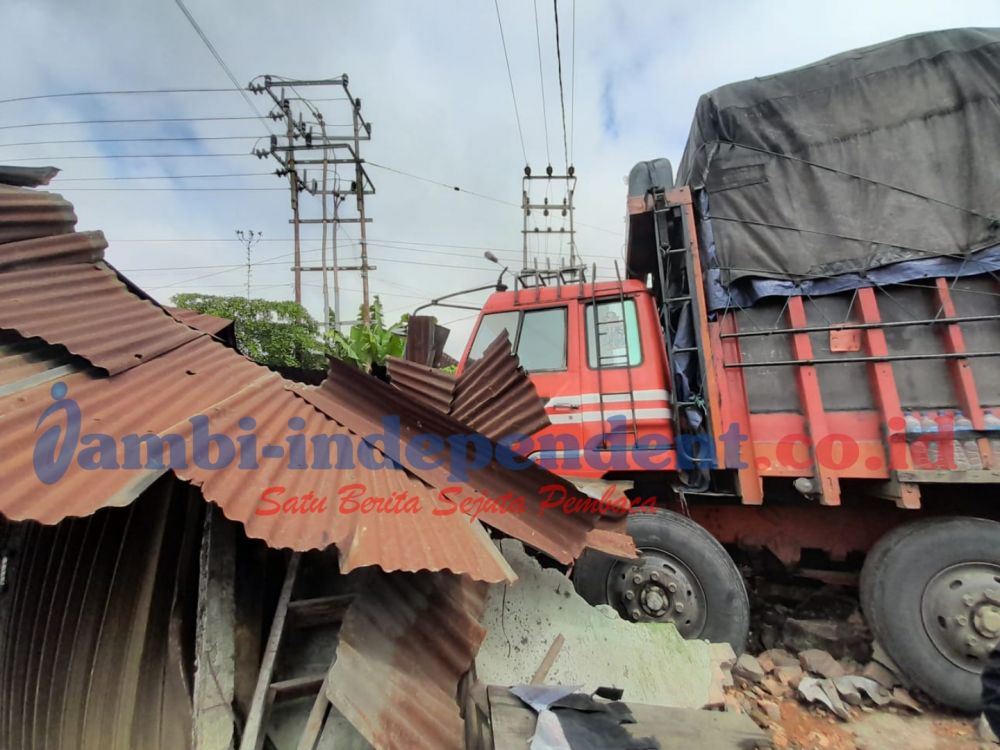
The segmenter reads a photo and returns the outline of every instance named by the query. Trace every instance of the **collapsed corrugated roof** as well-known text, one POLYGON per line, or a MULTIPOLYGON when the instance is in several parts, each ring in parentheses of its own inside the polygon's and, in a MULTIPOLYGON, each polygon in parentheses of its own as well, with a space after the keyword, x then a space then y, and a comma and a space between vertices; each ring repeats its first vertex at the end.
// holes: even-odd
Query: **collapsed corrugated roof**
MULTIPOLYGON (((413 401, 403 392, 339 361, 332 360, 328 377, 319 388, 295 387, 295 392, 325 413, 337 415, 336 419, 354 433, 368 435, 380 434, 389 419, 399 419, 399 454, 392 457, 402 464, 402 456, 422 455, 422 461, 409 461, 406 465, 416 476, 457 502, 481 503, 481 519, 488 525, 513 537, 565 564, 572 562, 587 544, 587 535, 595 526, 598 516, 592 513, 565 512, 559 507, 544 505, 550 496, 580 497, 580 491, 567 480, 522 457, 514 457, 510 450, 482 435, 450 416, 413 401), (427 442, 428 435, 453 439, 434 448, 427 442), (504 461, 519 468, 503 468, 496 457, 509 456, 504 461), (488 460, 480 452, 489 449, 488 460)), ((620 548, 607 550, 613 554, 621 554, 620 548)))
MULTIPOLYGON (((32 519, 47 523, 130 502, 167 469, 154 466, 137 446, 135 468, 127 468, 120 438, 131 435, 136 442, 175 434, 184 444, 184 464, 172 467, 177 475, 200 486, 206 498, 218 504, 229 518, 242 522, 248 534, 276 546, 302 550, 337 545, 344 571, 372 564, 387 570, 447 570, 490 582, 508 579, 512 574, 479 524, 460 513, 441 514, 440 491, 455 484, 444 471, 366 469, 357 462, 341 470, 313 462, 306 468, 289 470, 285 460, 291 434, 326 437, 337 448, 358 457, 363 438, 382 426, 371 419, 399 411, 412 423, 428 423, 443 436, 470 434, 469 426, 399 397, 399 392, 347 366, 335 364, 325 387, 311 390, 296 386, 167 314, 162 307, 143 297, 103 260, 104 238, 98 233, 72 233, 72 207, 56 194, 13 188, 0 190, 0 223, 16 241, 0 244, 0 328, 9 343, 0 350, 0 463, 11 484, 0 499, 0 513, 13 520, 32 519), (71 460, 60 480, 43 485, 35 469, 39 437, 50 425, 39 417, 47 409, 71 401, 80 409, 80 460, 90 433, 112 436, 111 454, 99 445, 89 445, 91 468, 71 460), (190 417, 209 416, 212 431, 233 440, 250 435, 271 452, 251 468, 232 461, 224 469, 201 465, 189 452, 193 430, 190 417), (417 498, 406 512, 343 513, 332 507, 346 492, 386 499, 417 498), (267 489, 281 487, 270 496, 280 502, 312 490, 316 498, 328 498, 324 513, 280 512, 260 498, 267 489), (19 222, 2 223, 27 204, 34 208, 19 222), (57 380, 66 393, 50 390, 57 380), (383 402, 385 390, 398 397, 383 402)), ((567 515, 556 511, 539 515, 524 513, 486 519, 491 525, 568 564, 579 553, 595 519, 588 514, 567 515)), ((520 493, 536 501, 541 486, 564 481, 538 468, 513 473, 493 463, 477 472, 464 491, 474 494, 520 493)), ((378 462, 388 463, 380 446, 364 442, 378 462)))
POLYGON ((520 365, 518 357, 513 354, 507 332, 503 331, 485 350, 482 357, 470 364, 458 378, 441 370, 405 359, 390 357, 387 363, 392 384, 412 399, 450 416, 494 440, 521 434, 530 435, 548 426, 549 422, 543 403, 527 373, 520 365))

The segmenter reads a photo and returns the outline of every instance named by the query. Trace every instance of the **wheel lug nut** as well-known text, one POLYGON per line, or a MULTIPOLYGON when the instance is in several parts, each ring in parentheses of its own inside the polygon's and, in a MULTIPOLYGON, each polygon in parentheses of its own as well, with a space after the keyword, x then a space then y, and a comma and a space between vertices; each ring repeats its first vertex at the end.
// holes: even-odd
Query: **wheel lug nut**
POLYGON ((955 616, 955 620, 957 624, 964 627, 968 624, 968 618, 963 615, 955 616))
POLYGON ((974 597, 970 594, 965 594, 962 598, 963 603, 968 607, 972 607, 974 605, 975 601, 974 597))
POLYGON ((650 579, 654 582, 658 582, 659 580, 659 574, 655 571, 650 574, 650 579))
POLYGON ((674 606, 674 610, 678 613, 682 613, 684 610, 684 604, 680 602, 677 602, 674 606))
POLYGON ((677 591, 677 587, 676 583, 670 582, 667 586, 667 590, 671 593, 675 593, 677 591))
POLYGON ((975 647, 978 643, 978 639, 973 636, 969 636, 966 642, 968 646, 971 647, 975 647))
POLYGON ((638 574, 634 575, 632 580, 635 585, 638 585, 642 583, 642 576, 638 574))
POLYGON ((635 598, 635 594, 633 591, 629 590, 625 592, 624 596, 627 601, 631 601, 635 598))
POLYGON ((640 613, 638 609, 634 609, 630 612, 632 620, 637 621, 638 621, 640 617, 640 613))

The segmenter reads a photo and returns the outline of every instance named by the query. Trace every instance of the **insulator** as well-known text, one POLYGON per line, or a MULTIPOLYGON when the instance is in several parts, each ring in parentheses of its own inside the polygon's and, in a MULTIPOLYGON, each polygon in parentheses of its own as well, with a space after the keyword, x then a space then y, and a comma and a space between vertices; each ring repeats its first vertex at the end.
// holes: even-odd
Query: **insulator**
POLYGON ((546 169, 546 173, 548 176, 552 176, 553 172, 553 168, 550 163, 550 165, 548 165, 546 169))

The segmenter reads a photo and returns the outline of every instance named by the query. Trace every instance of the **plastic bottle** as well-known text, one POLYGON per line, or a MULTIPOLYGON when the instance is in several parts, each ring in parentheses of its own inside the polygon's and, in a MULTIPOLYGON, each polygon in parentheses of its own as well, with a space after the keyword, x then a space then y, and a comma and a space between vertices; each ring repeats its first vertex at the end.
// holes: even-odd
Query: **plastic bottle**
POLYGON ((955 416, 954 430, 956 438, 956 456, 960 449, 964 455, 968 469, 981 470, 983 466, 978 444, 973 428, 972 421, 960 411, 956 411, 955 416))
POLYGON ((984 420, 984 425, 989 434, 989 444, 994 460, 994 467, 1000 459, 1000 418, 992 411, 987 411, 984 420))
POLYGON ((921 431, 924 436, 924 444, 926 448, 927 456, 927 460, 930 465, 934 465, 938 462, 940 451, 939 441, 936 434, 939 432, 938 425, 935 419, 936 413, 927 411, 921 419, 921 431))
POLYGON ((962 440, 964 436, 959 427, 959 420, 964 418, 959 410, 952 413, 943 412, 939 422, 939 428, 942 432, 951 434, 950 448, 952 453, 950 469, 962 471, 967 471, 971 466, 962 440))
MULTIPOLYGON (((922 434, 921 420, 919 413, 911 411, 905 414, 905 430, 910 447, 910 451, 915 469, 926 468, 928 464, 928 453, 926 443, 920 439, 922 434)), ((1000 420, 998 420, 998 426, 1000 426, 1000 420)))

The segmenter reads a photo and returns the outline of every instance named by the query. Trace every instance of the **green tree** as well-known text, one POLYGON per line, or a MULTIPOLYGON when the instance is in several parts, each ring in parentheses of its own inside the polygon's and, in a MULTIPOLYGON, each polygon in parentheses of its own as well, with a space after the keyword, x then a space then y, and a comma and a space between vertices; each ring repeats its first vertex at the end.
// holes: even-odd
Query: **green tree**
POLYGON ((221 296, 192 293, 181 293, 172 298, 173 305, 183 308, 234 320, 237 344, 241 352, 256 362, 267 365, 325 370, 327 363, 319 325, 300 304, 286 301, 275 301, 234 296, 221 296))
POLYGON ((393 326, 386 327, 383 308, 378 295, 370 306, 371 324, 355 323, 347 334, 333 328, 328 334, 328 347, 331 354, 339 359, 349 362, 362 369, 369 371, 374 366, 383 366, 388 356, 402 356, 405 346, 405 339, 395 331, 405 329, 409 316, 405 315, 393 326))

